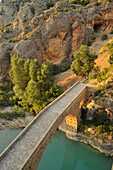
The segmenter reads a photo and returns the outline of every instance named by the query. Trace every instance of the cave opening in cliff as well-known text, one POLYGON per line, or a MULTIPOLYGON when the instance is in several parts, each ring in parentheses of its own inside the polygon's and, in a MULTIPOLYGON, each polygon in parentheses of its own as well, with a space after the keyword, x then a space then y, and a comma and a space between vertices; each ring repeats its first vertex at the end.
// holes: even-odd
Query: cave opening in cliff
POLYGON ((103 24, 104 23, 97 23, 99 24, 94 24, 94 27, 93 28, 95 32, 100 32, 102 30, 103 24))

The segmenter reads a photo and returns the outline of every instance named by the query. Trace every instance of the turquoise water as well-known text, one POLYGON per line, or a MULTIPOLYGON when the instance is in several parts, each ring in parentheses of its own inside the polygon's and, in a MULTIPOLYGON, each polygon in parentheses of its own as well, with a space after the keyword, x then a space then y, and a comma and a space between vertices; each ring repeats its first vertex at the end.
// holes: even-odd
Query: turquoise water
POLYGON ((83 144, 83 143, 73 141, 68 139, 63 132, 59 131, 56 131, 56 132, 50 141, 38 166, 37 170, 111 170, 112 165, 112 161, 106 157, 98 151, 92 148, 91 146, 83 144))
MULTIPOLYGON (((96 150, 95 150, 91 147, 82 143, 73 141, 68 139, 63 132, 59 131, 56 131, 56 132, 50 141, 46 149, 38 167, 37 170, 111 170, 112 162, 111 160, 107 158, 102 154, 96 150)), ((0 130, 0 154, 12 141, 21 131, 21 129, 13 129, 5 128, 7 129, 0 130)))
POLYGON ((13 140, 22 130, 23 129, 12 129, 6 128, 4 129, 0 129, 0 154, 13 140))

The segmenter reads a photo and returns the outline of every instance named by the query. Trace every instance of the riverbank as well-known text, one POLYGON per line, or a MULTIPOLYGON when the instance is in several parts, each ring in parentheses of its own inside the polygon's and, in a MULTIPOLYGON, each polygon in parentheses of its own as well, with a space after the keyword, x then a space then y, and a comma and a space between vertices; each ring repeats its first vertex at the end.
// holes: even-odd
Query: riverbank
POLYGON ((113 140, 111 139, 107 140, 109 139, 104 139, 97 137, 93 136, 95 135, 86 136, 85 134, 72 132, 73 131, 69 131, 64 124, 64 122, 59 126, 59 130, 60 130, 66 133, 66 136, 70 139, 76 141, 83 142, 83 143, 91 145, 92 147, 98 150, 102 153, 105 154, 105 155, 110 157, 113 158, 113 140))
MULTIPOLYGON (((25 128, 34 118, 34 116, 29 112, 25 112, 25 116, 23 117, 19 117, 12 120, 1 119, 0 117, 0 129, 7 128, 5 127, 12 128, 25 128)), ((11 111, 15 108, 12 107, 3 107, 5 108, 0 108, 0 111, 4 111, 2 112, 9 111, 10 112, 11 111)))
MULTIPOLYGON (((59 127, 60 130, 66 133, 66 135, 69 139, 85 143, 85 144, 89 144, 90 145, 94 148, 99 150, 100 152, 106 154, 104 155, 109 156, 113 158, 113 140, 111 139, 107 140, 109 139, 105 139, 97 137, 96 137, 93 135, 87 136, 84 134, 80 133, 76 133, 76 131, 73 131, 73 133, 70 129, 66 129, 65 122, 63 121, 61 125, 59 127)), ((7 128, 5 127, 12 128, 23 128, 27 126, 33 119, 34 117, 31 113, 27 112, 25 113, 25 117, 19 117, 16 119, 10 120, 0 119, 0 129, 7 128)), ((8 107, 6 108, 5 106, 5 111, 11 111, 12 108, 8 107)))

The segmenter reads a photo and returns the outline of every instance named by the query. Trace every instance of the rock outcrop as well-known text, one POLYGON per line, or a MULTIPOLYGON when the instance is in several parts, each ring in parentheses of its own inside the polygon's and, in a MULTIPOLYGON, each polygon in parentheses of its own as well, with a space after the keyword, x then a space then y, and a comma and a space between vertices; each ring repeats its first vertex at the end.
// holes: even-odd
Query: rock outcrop
POLYGON ((29 13, 29 9, 32 14, 29 15, 29 16, 33 14, 34 16, 35 14, 35 16, 40 14, 43 10, 47 9, 47 3, 51 2, 51 3, 55 4, 55 3, 60 0, 35 0, 37 1, 29 0, 19 0, 21 1, 15 0, 1 0, 0 3, 0 27, 1 27, 7 24, 12 22, 15 18, 18 13, 18 12, 24 15, 25 16, 27 11, 27 13, 29 13))
POLYGON ((66 133, 66 135, 69 139, 85 143, 85 144, 89 144, 90 145, 94 148, 105 154, 106 156, 110 156, 113 157, 113 140, 111 136, 110 135, 108 139, 104 139, 100 136, 98 135, 96 136, 94 135, 95 131, 91 128, 89 128, 90 133, 91 133, 90 135, 86 135, 82 133, 77 133, 73 130, 72 132, 71 130, 66 128, 64 121, 63 121, 59 127, 59 131, 60 130, 66 133))
MULTIPOLYGON (((67 3, 58 3, 51 9, 47 10, 40 14, 44 9, 47 9, 47 0, 45 1, 31 2, 26 4, 22 2, 21 8, 19 8, 19 12, 13 17, 14 21, 12 25, 4 29, 1 34, 1 39, 0 37, 2 43, 1 47, 0 60, 0 74, 1 80, 9 70, 10 64, 10 57, 15 53, 21 57, 26 59, 29 58, 36 58, 41 61, 48 59, 57 64, 61 64, 65 61, 71 62, 71 56, 77 51, 81 44, 87 44, 88 40, 91 40, 95 33, 96 32, 103 32, 109 33, 112 31, 113 21, 113 3, 107 3, 109 4, 104 3, 99 6, 93 6, 89 5, 85 7, 78 5, 74 5, 67 3), (12 37, 15 41, 11 47, 10 53, 5 46, 9 46, 9 43, 12 37), (7 67, 3 69, 4 65, 3 61, 7 58, 7 67), (44 2, 45 4, 43 7, 42 3, 44 2), (41 7, 39 9, 39 3, 41 7)), ((5 23, 8 22, 4 19, 5 23)))
POLYGON ((89 137, 83 134, 77 133, 75 137, 74 137, 67 135, 66 136, 70 139, 81 142, 83 142, 83 143, 91 145, 92 147, 98 150, 102 153, 103 153, 107 156, 113 157, 113 140, 111 139, 108 140, 106 139, 103 140, 103 139, 96 137, 93 136, 93 135, 89 137))

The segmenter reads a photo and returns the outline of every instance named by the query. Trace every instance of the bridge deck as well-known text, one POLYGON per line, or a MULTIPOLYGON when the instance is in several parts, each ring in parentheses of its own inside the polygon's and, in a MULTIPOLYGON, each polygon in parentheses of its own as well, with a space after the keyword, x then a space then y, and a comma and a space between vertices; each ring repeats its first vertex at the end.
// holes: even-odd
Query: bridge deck
POLYGON ((68 92, 59 100, 57 101, 42 114, 31 126, 19 140, 15 144, 8 152, 6 155, 4 155, 0 162, 0 170, 18 170, 22 169, 22 167, 32 153, 38 143, 43 140, 44 136, 46 135, 48 131, 52 126, 52 125, 61 114, 67 106, 71 104, 73 100, 77 97, 81 90, 82 91, 86 86, 86 85, 82 83, 79 83, 68 92))

